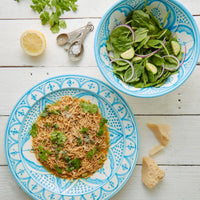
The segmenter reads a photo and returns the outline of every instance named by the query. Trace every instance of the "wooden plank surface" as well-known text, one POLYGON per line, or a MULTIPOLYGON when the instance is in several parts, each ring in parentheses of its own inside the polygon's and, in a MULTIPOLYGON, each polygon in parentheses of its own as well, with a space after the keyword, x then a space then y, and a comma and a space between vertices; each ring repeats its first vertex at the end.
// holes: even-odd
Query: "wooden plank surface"
MULTIPOLYGON (((4 31, 0 31, 0 38, 6 38, 2 41, 1 39, 0 48, 4 50, 0 51, 1 62, 1 66, 55 66, 53 67, 68 66, 97 66, 95 59, 93 47, 94 45, 94 38, 96 29, 100 20, 101 19, 97 19, 91 18, 89 19, 72 19, 66 20, 68 27, 65 31, 68 32, 72 31, 82 26, 86 25, 88 21, 92 22, 95 27, 93 31, 88 34, 84 42, 84 55, 80 62, 75 64, 70 61, 64 48, 57 45, 56 40, 57 34, 52 34, 50 31, 48 26, 42 26, 39 20, 0 20, 0 26, 4 31), (45 35, 47 42, 47 47, 43 55, 39 57, 33 58, 24 54, 24 53, 20 46, 20 37, 23 32, 29 29, 33 29, 41 31, 45 35)), ((195 16, 195 20, 200 28, 200 16, 195 16)))
MULTIPOLYGON (((117 0, 103 0, 99 1, 91 0, 86 0, 82 1, 77 1, 78 7, 78 8, 77 12, 73 13, 74 12, 67 12, 61 17, 65 18, 97 18, 102 17, 107 10, 109 8, 115 3, 119 1, 117 0)), ((32 9, 28 6, 31 5, 31 0, 21 0, 19 4, 13 0, 10 1, 6 0, 1 0, 2 5, 7 5, 5 6, 1 6, 0 9, 0 19, 7 19, 34 18, 39 18, 38 14, 32 11, 32 9), (9 12, 12 10, 14 12, 9 12)), ((179 0, 179 2, 183 4, 191 13, 193 15, 198 15, 199 13, 199 1, 197 0, 192 0, 192 4, 190 0, 179 0)))
MULTIPOLYGON (((188 199, 195 200, 200 200, 200 186, 199 182, 200 178, 200 166, 188 167, 190 166, 159 166, 164 170, 166 174, 164 178, 157 187, 151 190, 147 189, 143 184, 141 180, 141 166, 137 165, 133 173, 128 181, 125 185, 116 195, 111 198, 111 200, 155 200, 188 200, 188 199), (183 191, 186 190, 186 192, 183 191)), ((14 200, 12 199, 21 200, 31 200, 31 198, 19 187, 14 179, 11 174, 7 166, 2 166, 4 167, 0 167, 0 171, 1 177, 0 181, 0 185, 5 187, 0 187, 1 199, 6 200, 14 200)))
MULTIPOLYGON (((0 113, 2 115, 9 115, 13 107, 22 95, 32 87, 36 84, 43 80, 53 76, 64 74, 78 74, 87 75, 96 78, 105 82, 108 84, 102 75, 97 67, 74 66, 70 67, 48 67, 38 67, 30 68, 24 67, 20 68, 16 67, 10 68, 0 68, 1 79, 0 80, 0 92, 1 96, 0 113), (9 78, 13 79, 11 82, 9 78)), ((160 97, 147 99, 143 98, 138 98, 130 96, 120 93, 125 98, 132 109, 134 114, 150 115, 154 114, 155 115, 159 114, 162 115, 195 115, 200 114, 200 107, 196 106, 200 101, 199 91, 200 85, 200 66, 197 66, 192 74, 186 82, 180 87, 176 90, 166 95, 160 97)))
MULTIPOLYGON (((49 31, 49 27, 41 25, 38 14, 34 13, 29 6, 32 0, 21 0, 20 4, 13 0, 1 0, 0 13, 0 26, 2 31, 0 31, 0 138, 1 136, 0 145, 0 199, 9 200, 32 200, 17 184, 8 168, 4 152, 4 138, 5 130, 8 118, 15 104, 24 93, 36 84, 45 79, 55 76, 65 74, 79 74, 91 76, 107 83, 97 67, 94 55, 93 44, 96 29, 101 18, 108 8, 118 0, 103 0, 99 1, 91 0, 78 1, 78 9, 76 13, 70 12, 61 16, 67 23, 67 29, 62 31, 69 32, 86 24, 89 20, 94 24, 95 28, 86 38, 85 43, 85 51, 83 59, 79 62, 75 64, 70 62, 64 49, 56 45, 56 38, 57 34, 53 34, 49 31), (19 42, 20 36, 26 29, 35 29, 44 33, 47 40, 47 48, 44 54, 37 58, 33 58, 26 56, 20 47, 19 42)), ((200 85, 200 58, 198 64, 191 76, 181 87, 169 94, 157 98, 147 99, 135 98, 119 92, 126 100, 133 112, 137 121, 140 138, 140 148, 139 155, 135 169, 129 180, 119 193, 110 199, 114 200, 127 200, 131 199, 138 200, 167 200, 171 199, 196 200, 200 200, 200 147, 199 143, 200 139, 200 106, 198 106, 200 101, 200 95, 199 91, 200 85), (171 129, 171 135, 169 145, 161 152, 153 158, 161 167, 166 172, 166 176, 156 188, 152 190, 147 189, 142 183, 141 179, 142 157, 148 154, 151 148, 158 144, 157 140, 146 125, 147 122, 158 123, 166 123, 170 125, 171 129)), ((178 0, 192 13, 197 24, 200 28, 200 5, 198 0, 178 0)))

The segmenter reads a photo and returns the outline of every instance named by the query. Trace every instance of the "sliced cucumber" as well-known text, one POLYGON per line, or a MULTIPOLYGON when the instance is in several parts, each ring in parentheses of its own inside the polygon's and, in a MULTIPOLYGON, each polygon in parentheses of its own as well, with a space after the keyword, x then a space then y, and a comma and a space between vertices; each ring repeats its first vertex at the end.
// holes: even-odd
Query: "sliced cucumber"
POLYGON ((152 72, 154 74, 158 73, 157 72, 157 67, 156 66, 152 64, 147 62, 146 64, 146 68, 147 70, 152 72))
POLYGON ((124 52, 120 55, 121 57, 121 58, 125 59, 129 59, 128 60, 133 58, 135 54, 135 52, 133 48, 131 46, 131 48, 124 52))
POLYGON ((132 62, 142 61, 141 60, 143 59, 141 57, 135 56, 134 58, 133 56, 132 62))
POLYGON ((179 42, 175 41, 171 41, 171 46, 174 54, 176 57, 179 53, 181 49, 181 44, 180 46, 179 42))

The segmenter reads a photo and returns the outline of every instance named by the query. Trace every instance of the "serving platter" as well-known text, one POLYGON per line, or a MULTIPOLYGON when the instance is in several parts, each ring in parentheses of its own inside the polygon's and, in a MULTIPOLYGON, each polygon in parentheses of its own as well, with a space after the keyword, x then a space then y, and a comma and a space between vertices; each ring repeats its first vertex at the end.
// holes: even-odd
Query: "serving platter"
POLYGON ((130 108, 124 99, 112 88, 106 84, 96 79, 90 77, 78 75, 64 75, 62 76, 54 77, 41 82, 26 92, 22 98, 17 103, 12 111, 8 121, 5 136, 5 149, 8 165, 13 176, 22 189, 34 199, 57 199, 61 200, 66 199, 108 199, 118 192, 124 185, 131 175, 137 161, 139 146, 139 139, 137 125, 133 114, 130 108), (88 99, 93 103, 97 104, 103 117, 108 118, 108 128, 110 135, 110 146, 106 162, 101 169, 100 169, 90 177, 86 179, 81 179, 71 180, 59 178, 48 172, 36 159, 34 153, 31 152, 32 146, 31 138, 29 132, 33 123, 37 118, 47 104, 55 102, 65 95, 79 98, 88 99))

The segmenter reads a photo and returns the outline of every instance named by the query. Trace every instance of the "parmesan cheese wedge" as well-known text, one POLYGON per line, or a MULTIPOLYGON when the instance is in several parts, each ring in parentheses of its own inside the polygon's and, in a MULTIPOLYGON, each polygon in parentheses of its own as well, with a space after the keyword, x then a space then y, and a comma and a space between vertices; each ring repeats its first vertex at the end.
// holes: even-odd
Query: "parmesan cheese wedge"
POLYGON ((168 144, 170 135, 170 129, 169 125, 165 124, 153 124, 147 123, 147 125, 153 132, 157 138, 160 143, 164 146, 166 146, 168 144))
POLYGON ((142 180, 145 185, 149 188, 153 188, 154 187, 158 184, 160 180, 164 178, 165 174, 165 172, 156 164, 154 160, 146 156, 144 157, 143 157, 142 174, 142 180))
POLYGON ((162 145, 156 145, 155 147, 150 150, 149 155, 151 157, 158 153, 159 152, 163 149, 164 149, 164 146, 162 145))

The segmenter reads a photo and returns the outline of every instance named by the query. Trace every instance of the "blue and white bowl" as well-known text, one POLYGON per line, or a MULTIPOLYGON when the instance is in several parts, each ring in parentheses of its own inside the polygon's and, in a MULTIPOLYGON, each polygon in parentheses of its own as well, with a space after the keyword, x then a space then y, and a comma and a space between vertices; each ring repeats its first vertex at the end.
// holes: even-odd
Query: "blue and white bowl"
POLYGON ((106 47, 106 42, 113 29, 118 25, 124 22, 127 15, 130 11, 144 8, 145 0, 122 0, 111 7, 105 14, 102 18, 98 26, 95 37, 94 48, 96 60, 98 66, 101 72, 108 81, 109 83, 122 92, 137 97, 157 97, 168 93, 174 90, 184 83, 191 74, 195 67, 199 57, 200 49, 200 41, 199 31, 196 23, 189 11, 181 4, 174 0, 147 0, 147 9, 151 11, 156 18, 161 22, 163 21, 168 11, 170 10, 170 14, 166 23, 165 28, 168 28, 172 31, 176 30, 178 39, 182 47, 186 46, 187 51, 186 58, 183 65, 182 65, 177 73, 169 77, 165 84, 158 88, 153 87, 145 88, 136 88, 125 83, 120 80, 112 71, 112 65, 108 57, 106 47))

